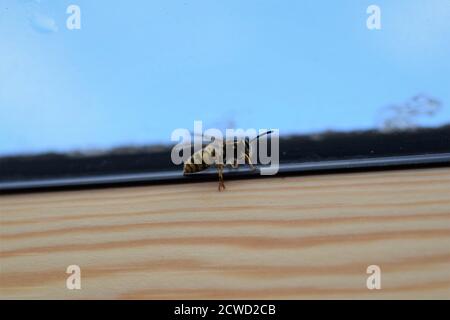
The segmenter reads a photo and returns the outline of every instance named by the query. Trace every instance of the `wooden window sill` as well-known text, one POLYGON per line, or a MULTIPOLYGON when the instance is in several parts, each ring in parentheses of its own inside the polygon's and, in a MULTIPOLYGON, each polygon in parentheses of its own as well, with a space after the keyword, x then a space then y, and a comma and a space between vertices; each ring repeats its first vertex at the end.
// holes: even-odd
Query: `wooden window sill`
POLYGON ((218 193, 216 182, 74 191, 5 195, 0 197, 1 238, 0 267, 0 298, 42 298, 71 299, 85 298, 200 299, 228 298, 259 299, 344 298, 450 298, 450 168, 426 169, 226 181, 226 191, 218 193), (74 264, 79 265, 82 273, 82 290, 66 289, 66 267, 74 264), (366 267, 374 264, 381 267, 382 290, 368 290, 366 286, 366 267))

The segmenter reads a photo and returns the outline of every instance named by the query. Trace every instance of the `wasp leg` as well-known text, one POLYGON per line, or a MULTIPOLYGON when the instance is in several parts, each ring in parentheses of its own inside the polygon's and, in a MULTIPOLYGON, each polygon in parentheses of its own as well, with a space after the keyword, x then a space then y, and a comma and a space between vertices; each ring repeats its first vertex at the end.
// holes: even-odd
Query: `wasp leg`
POLYGON ((248 162, 249 165, 253 171, 256 170, 256 169, 252 163, 250 158, 248 154, 245 154, 245 157, 248 162))
POLYGON ((217 164, 216 166, 218 171, 219 183, 218 189, 219 191, 223 191, 225 188, 225 186, 223 176, 223 171, 224 165, 222 164, 217 164))

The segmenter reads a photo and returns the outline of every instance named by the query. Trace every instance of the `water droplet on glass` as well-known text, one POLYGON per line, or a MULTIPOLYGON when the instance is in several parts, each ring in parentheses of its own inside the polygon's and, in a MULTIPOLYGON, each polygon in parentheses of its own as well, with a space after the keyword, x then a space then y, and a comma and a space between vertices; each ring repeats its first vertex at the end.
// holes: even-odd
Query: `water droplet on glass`
POLYGON ((35 30, 42 33, 51 33, 59 31, 56 23, 55 20, 50 17, 47 16, 40 13, 34 13, 30 15, 30 23, 34 30, 35 30))

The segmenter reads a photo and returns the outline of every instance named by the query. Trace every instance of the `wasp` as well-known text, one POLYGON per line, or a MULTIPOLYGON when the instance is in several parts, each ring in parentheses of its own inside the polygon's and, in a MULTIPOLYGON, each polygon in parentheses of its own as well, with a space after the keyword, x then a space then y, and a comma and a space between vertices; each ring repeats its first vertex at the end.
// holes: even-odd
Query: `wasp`
POLYGON ((222 192, 225 188, 223 173, 224 168, 228 165, 235 169, 239 167, 239 163, 244 163, 249 165, 253 171, 255 168, 251 160, 251 154, 250 145, 253 141, 257 140, 262 136, 272 133, 274 131, 268 131, 259 135, 250 141, 248 137, 241 139, 223 142, 224 141, 213 139, 215 140, 196 152, 184 162, 184 176, 202 171, 213 165, 217 168, 219 183, 218 190, 222 192), (226 156, 227 145, 232 144, 233 156, 232 161, 229 161, 226 156), (221 159, 224 161, 217 161, 221 159))

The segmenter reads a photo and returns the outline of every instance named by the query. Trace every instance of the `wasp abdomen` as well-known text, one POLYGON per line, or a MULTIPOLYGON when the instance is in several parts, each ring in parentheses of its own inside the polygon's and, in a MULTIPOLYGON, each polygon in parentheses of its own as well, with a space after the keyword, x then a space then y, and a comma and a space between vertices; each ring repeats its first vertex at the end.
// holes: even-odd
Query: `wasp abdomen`
POLYGON ((208 168, 210 165, 205 162, 204 159, 204 150, 200 150, 192 155, 185 163, 184 166, 184 174, 187 174, 199 172, 204 170, 208 168))

